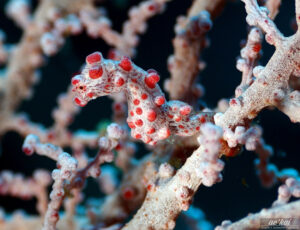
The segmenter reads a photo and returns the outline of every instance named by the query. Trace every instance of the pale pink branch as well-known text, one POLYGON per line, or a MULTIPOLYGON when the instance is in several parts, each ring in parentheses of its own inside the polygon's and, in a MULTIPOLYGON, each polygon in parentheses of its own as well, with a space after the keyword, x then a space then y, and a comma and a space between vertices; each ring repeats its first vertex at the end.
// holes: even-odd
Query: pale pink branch
POLYGON ((82 25, 77 15, 73 14, 68 14, 68 15, 64 17, 58 18, 53 22, 54 26, 52 30, 50 31, 45 32, 41 37, 40 42, 41 47, 43 51, 47 56, 51 56, 57 53, 61 47, 62 47, 65 42, 65 41, 64 37, 72 35, 77 35, 82 32, 82 25))
POLYGON ((131 213, 139 208, 144 200, 146 193, 146 188, 145 184, 155 175, 155 162, 159 162, 161 156, 154 156, 151 154, 147 155, 139 161, 132 162, 128 168, 127 171, 122 180, 119 187, 112 194, 105 197, 104 201, 99 210, 93 214, 91 221, 93 223, 102 223, 109 224, 121 222, 125 220, 131 213))
MULTIPOLYGON (((257 27, 253 27, 250 31, 248 35, 247 42, 245 46, 241 51, 241 57, 237 61, 237 69, 242 72, 242 81, 240 85, 236 88, 235 93, 235 97, 240 96, 254 81, 253 74, 256 78, 261 69, 264 67, 260 66, 257 66, 258 62, 261 57, 262 53, 261 49, 262 47, 262 31, 257 27)), ((269 11, 269 15, 270 19, 274 20, 278 12, 278 9, 281 3, 281 0, 268 0, 265 5, 269 11)))
POLYGON ((5 8, 6 14, 15 21, 15 23, 19 26, 24 30, 30 25, 31 21, 30 8, 31 8, 30 1, 28 0, 9 0, 5 8))
POLYGON ((168 68, 171 74, 171 78, 168 82, 165 87, 170 94, 170 98, 174 100, 182 100, 188 102, 192 102, 203 95, 204 93, 203 87, 196 84, 197 76, 204 67, 204 64, 199 61, 201 52, 208 44, 206 35, 212 26, 212 23, 210 19, 210 14, 206 11, 200 11, 197 15, 185 17, 181 17, 177 19, 177 23, 175 27, 176 36, 173 41, 174 51, 174 55, 170 56, 168 60, 168 68))
POLYGON ((114 45, 117 43, 121 42, 121 38, 118 32, 114 31, 111 27, 111 23, 110 19, 106 17, 106 13, 105 12, 102 8, 97 9, 95 8, 85 8, 79 11, 79 17, 82 24, 85 28, 88 35, 94 38, 97 38, 102 37, 102 38, 106 43, 110 45, 114 45))
POLYGON ((75 172, 77 168, 77 161, 67 153, 63 152, 59 156, 57 160, 58 169, 53 170, 52 175, 54 182, 50 196, 50 203, 48 204, 48 208, 45 216, 42 230, 57 230, 56 225, 59 219, 59 210, 63 201, 65 193, 64 190, 65 183, 71 179, 75 172))
POLYGON ((117 176, 117 172, 116 168, 110 165, 105 165, 101 167, 101 177, 98 178, 99 187, 102 192, 107 195, 111 194, 116 190, 119 183, 117 176))
POLYGON ((114 124, 109 125, 107 129, 107 136, 105 137, 101 137, 99 140, 99 147, 100 149, 96 156, 84 167, 76 172, 76 175, 74 175, 71 182, 69 186, 68 185, 69 189, 76 188, 80 188, 84 185, 85 179, 89 176, 96 178, 100 176, 101 171, 100 169, 100 165, 104 163, 109 163, 113 161, 114 160, 114 156, 112 152, 112 151, 118 144, 118 140, 125 137, 124 136, 126 135, 126 131, 116 124, 112 123, 114 124))
POLYGON ((204 95, 204 87, 197 83, 197 78, 199 74, 205 67, 205 63, 199 60, 201 53, 209 44, 208 40, 206 36, 212 26, 211 17, 214 18, 219 14, 223 7, 225 2, 224 0, 210 1, 194 0, 192 5, 188 12, 187 16, 181 16, 177 18, 177 23, 175 26, 176 37, 173 39, 174 55, 171 55, 168 60, 168 68, 171 74, 171 79, 165 82, 165 88, 169 93, 172 100, 182 100, 193 104, 199 98, 204 95))
MULTIPOLYGON (((262 219, 273 219, 275 220, 281 218, 296 218, 294 219, 300 218, 300 201, 298 200, 293 202, 275 207, 272 207, 268 209, 263 209, 258 213, 254 214, 250 214, 246 217, 236 222, 232 223, 232 222, 227 220, 222 222, 221 226, 216 227, 215 230, 226 230, 247 229, 259 229, 262 227, 261 222, 262 224, 262 219)), ((299 222, 294 223, 298 226, 299 222)))
MULTIPOLYGON (((216 124, 224 128, 234 128, 239 125, 244 125, 249 123, 249 121, 253 120, 262 109, 269 106, 274 106, 280 108, 282 103, 284 105, 290 90, 288 84, 289 79, 293 74, 299 70, 299 62, 300 56, 298 50, 300 50, 300 40, 298 34, 284 39, 284 41, 277 48, 271 59, 264 68, 262 67, 256 70, 256 79, 250 87, 237 98, 232 99, 230 102, 230 106, 223 115, 219 114, 215 116, 215 120, 216 124)), ((263 20, 264 16, 265 15, 256 13, 257 3, 252 1, 246 1, 246 9, 255 11, 257 16, 256 20, 263 20)), ((293 122, 300 122, 297 110, 287 110, 287 113, 293 122)), ((297 108, 297 103, 292 103, 292 106, 288 106, 287 108, 297 108)))
POLYGON ((126 134, 125 130, 116 124, 113 123, 108 126, 107 131, 107 136, 99 138, 99 147, 100 149, 97 154, 93 159, 89 159, 89 162, 83 167, 77 170, 74 173, 70 179, 70 183, 64 187, 73 193, 73 197, 65 201, 66 206, 66 210, 67 218, 71 220, 75 213, 75 209, 77 205, 82 199, 81 191, 85 184, 87 177, 92 177, 98 179, 101 174, 100 166, 105 163, 110 163, 114 160, 114 156, 112 151, 118 144, 119 139, 123 139, 126 134))
POLYGON ((33 178, 26 178, 21 174, 14 174, 13 172, 4 170, 0 174, 0 195, 7 195, 27 200, 35 197, 37 198, 37 202, 36 206, 37 210, 41 216, 45 215, 47 208, 48 201, 47 186, 51 183, 51 178, 49 172, 42 170, 36 170, 33 175, 33 178))
POLYGON ((67 197, 64 201, 64 206, 65 214, 64 219, 65 219, 71 223, 75 225, 76 223, 74 219, 74 218, 76 214, 76 208, 81 201, 82 203, 82 201, 84 197, 83 192, 82 194, 81 189, 77 189, 76 188, 72 189, 72 197, 67 197))
POLYGON ((241 95, 253 82, 254 81, 253 76, 253 70, 254 68, 257 64, 259 57, 260 59, 261 53, 262 34, 259 28, 253 27, 250 31, 248 35, 247 42, 245 46, 241 51, 241 57, 237 60, 237 64, 236 66, 238 70, 242 72, 242 80, 240 85, 236 88, 235 93, 235 97, 237 97, 241 95))
POLYGON ((52 132, 52 136, 53 135, 50 139, 50 141, 52 141, 56 139, 64 138, 70 133, 67 129, 67 128, 74 120, 75 115, 79 112, 80 112, 80 110, 75 104, 74 106, 73 100, 74 94, 71 87, 69 87, 67 92, 63 94, 59 95, 58 100, 57 98, 58 103, 58 107, 53 110, 52 112, 52 116, 54 120, 54 122, 49 132, 53 131, 52 132))
POLYGON ((299 0, 295 0, 295 5, 296 17, 296 21, 298 26, 298 30, 299 32, 300 24, 300 1, 299 0))
MULTIPOLYGON (((45 30, 45 26, 50 21, 49 17, 54 9, 60 12, 64 15, 77 12, 84 7, 90 6, 93 0, 56 0, 52 1, 44 0, 46 1, 41 1, 34 13, 30 24, 22 37, 20 42, 16 47, 13 53, 9 57, 4 83, 5 85, 4 94, 0 104, 0 112, 1 122, 5 123, 8 118, 19 105, 23 99, 30 97, 32 94, 32 86, 35 82, 35 75, 36 69, 42 65, 43 59, 40 44, 40 39, 45 30)), ((22 1, 20 0, 11 0, 14 1, 22 1)))
POLYGON ((47 130, 43 125, 30 121, 26 114, 16 114, 13 116, 9 117, 9 119, 5 120, 5 122, 2 127, 1 125, 0 132, 3 133, 8 131, 8 130, 17 132, 21 136, 25 137, 31 133, 39 137, 39 139, 43 142, 47 140, 47 130))
POLYGON ((138 45, 139 39, 138 35, 146 32, 147 26, 146 22, 152 17, 163 11, 166 5, 167 0, 149 0, 141 2, 138 6, 136 6, 130 9, 129 14, 129 19, 123 23, 122 33, 113 30, 111 24, 110 20, 108 19, 103 11, 89 8, 85 9, 80 12, 80 18, 83 24, 87 28, 88 34, 95 38, 101 37, 107 44, 113 46, 119 52, 123 55, 126 55, 131 57, 135 55, 135 47, 138 45))
POLYGON ((99 137, 98 133, 94 131, 90 131, 78 130, 72 133, 63 126, 69 124, 68 118, 74 115, 78 108, 70 101, 64 106, 70 106, 70 108, 73 112, 65 110, 68 108, 60 108, 60 115, 64 116, 56 119, 63 119, 58 122, 63 122, 64 124, 60 123, 59 125, 54 123, 54 127, 46 128, 39 123, 35 123, 29 120, 26 115, 22 114, 16 114, 5 121, 5 122, 0 128, 0 133, 3 133, 9 130, 14 131, 24 137, 30 134, 33 134, 39 138, 41 142, 50 142, 61 147, 71 147, 74 151, 81 152, 83 151, 85 147, 96 148, 97 146, 97 141, 99 137), (71 107, 75 108, 73 111, 71 107))
POLYGON ((142 206, 130 222, 125 225, 124 230, 147 229, 173 229, 175 226, 175 220, 182 210, 188 210, 191 200, 201 183, 207 186, 212 186, 214 183, 222 181, 222 177, 220 173, 224 167, 224 163, 218 159, 220 148, 220 139, 222 136, 222 131, 219 127, 215 126, 210 123, 207 123, 201 127, 202 134, 200 135, 199 142, 201 145, 186 161, 184 165, 177 171, 176 175, 172 177, 172 173, 168 173, 168 177, 162 176, 166 173, 161 173, 161 167, 158 173, 158 180, 148 184, 148 193, 142 206))
POLYGON ((213 19, 215 19, 220 13, 223 9, 226 2, 227 1, 221 0, 213 0, 215 1, 207 0, 195 0, 189 10, 188 15, 190 16, 194 16, 198 15, 201 11, 208 11, 213 19))
POLYGON ((122 43, 117 45, 116 48, 120 51, 125 55, 133 56, 135 53, 134 47, 136 47, 139 42, 139 37, 136 35, 145 33, 147 26, 146 22, 150 18, 159 13, 163 12, 166 6, 166 3, 171 0, 148 0, 141 3, 137 6, 130 9, 129 12, 129 19, 124 22, 122 30, 122 43))
POLYGON ((46 230, 55 229, 56 222, 58 221, 58 211, 64 198, 64 190, 66 189, 73 192, 73 198, 66 200, 65 205, 67 218, 71 221, 74 215, 76 206, 81 200, 81 194, 80 190, 84 187, 86 177, 91 176, 97 179, 101 174, 100 165, 107 162, 111 162, 114 158, 112 151, 118 144, 118 139, 124 139, 127 134, 126 131, 116 124, 110 124, 107 129, 107 137, 100 137, 99 144, 100 149, 97 155, 88 163, 82 168, 78 170, 78 163, 76 159, 63 152, 63 150, 59 147, 48 143, 46 144, 42 144, 37 136, 32 134, 27 136, 23 145, 23 150, 26 154, 30 155, 34 152, 40 155, 44 155, 58 162, 58 170, 53 170, 53 178, 55 182, 50 196, 51 198, 45 220, 44 225, 46 230), (68 180, 68 184, 64 184, 64 180, 68 180))
POLYGON ((242 0, 245 4, 246 10, 248 15, 247 15, 246 19, 249 25, 256 26, 260 27, 266 34, 266 41, 272 45, 274 45, 277 47, 281 44, 284 39, 284 37, 281 33, 277 28, 273 21, 268 17, 268 12, 267 8, 261 7, 260 8, 256 0, 242 0))
POLYGON ((279 8, 281 4, 281 0, 267 0, 266 4, 265 5, 269 11, 269 15, 268 13, 269 18, 273 19, 272 20, 276 17, 279 12, 279 8))
POLYGON ((247 151, 254 151, 258 155, 258 159, 255 160, 255 164, 257 171, 258 175, 262 185, 266 187, 270 187, 279 181, 284 181, 288 177, 298 178, 298 174, 297 170, 291 169, 286 169, 278 170, 277 167, 269 162, 270 159, 273 154, 273 148, 270 146, 265 144, 265 142, 262 137, 262 128, 259 126, 252 126, 247 130, 242 126, 237 126, 233 132, 230 128, 226 129, 225 128, 223 137, 227 142, 229 147, 233 148, 239 145, 244 145, 247 151))
POLYGON ((54 160, 57 161, 59 157, 59 155, 63 153, 63 152, 62 148, 59 147, 51 144, 49 143, 45 144, 41 143, 38 137, 32 134, 29 134, 25 139, 22 149, 24 153, 28 155, 32 155, 35 152, 40 155, 49 157, 49 158, 54 160))
POLYGON ((137 150, 137 146, 132 142, 129 142, 129 140, 124 140, 126 141, 121 141, 117 147, 116 146, 117 156, 115 162, 116 166, 123 170, 124 173, 127 172, 130 167, 132 162, 131 162, 134 155, 137 150))
POLYGON ((285 180, 285 184, 280 186, 278 190, 278 196, 277 200, 273 203, 273 206, 279 206, 288 203, 291 198, 291 197, 300 198, 300 178, 288 178, 285 180))
POLYGON ((300 91, 298 90, 296 90, 286 95, 285 99, 282 101, 278 107, 278 108, 290 118, 292 122, 299 122, 300 120, 300 91))
POLYGON ((289 168, 285 168, 280 170, 273 164, 269 162, 271 157, 273 156, 273 148, 265 143, 263 139, 261 139, 263 138, 258 136, 255 141, 255 149, 251 150, 253 151, 258 155, 258 159, 255 160, 255 164, 257 171, 258 175, 262 185, 267 188, 273 186, 277 183, 286 181, 289 178, 293 178, 298 179, 299 177, 299 172, 295 169, 289 168))

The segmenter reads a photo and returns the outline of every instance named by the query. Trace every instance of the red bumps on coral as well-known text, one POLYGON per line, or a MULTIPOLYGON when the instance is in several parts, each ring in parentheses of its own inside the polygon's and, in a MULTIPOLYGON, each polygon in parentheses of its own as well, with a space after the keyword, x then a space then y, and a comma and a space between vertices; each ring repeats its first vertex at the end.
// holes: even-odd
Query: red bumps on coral
POLYGON ((144 112, 143 111, 139 106, 136 110, 136 112, 139 116, 140 115, 144 112))
POLYGON ((113 109, 116 111, 121 111, 122 109, 122 104, 120 103, 115 103, 113 109))
POLYGON ((155 130, 154 128, 150 128, 147 132, 147 134, 152 134, 156 131, 155 130))
POLYGON ((141 95, 141 97, 144 101, 145 100, 148 98, 148 95, 144 93, 144 94, 141 95))
POLYGON ((95 52, 91 54, 86 57, 86 62, 87 64, 91 64, 99 62, 101 62, 102 58, 102 56, 100 52, 95 52))
POLYGON ((33 149, 32 149, 28 147, 23 147, 22 150, 26 155, 32 155, 33 153, 33 149))
POLYGON ((252 48, 253 51, 257 53, 261 50, 261 44, 257 43, 258 44, 255 44, 252 48))
POLYGON ((128 122, 128 126, 132 129, 136 128, 133 122, 128 122))
POLYGON ((147 115, 147 117, 148 121, 152 122, 156 120, 157 115, 155 111, 154 110, 150 110, 147 115))
POLYGON ((92 92, 91 92, 86 95, 90 98, 93 98, 94 97, 94 93, 92 92))
POLYGON ((187 105, 180 108, 180 114, 184 116, 190 114, 191 110, 191 107, 187 105))
POLYGON ((137 99, 134 99, 133 102, 134 105, 139 105, 140 103, 141 102, 137 99))
POLYGON ((86 105, 86 103, 83 103, 80 99, 76 97, 74 100, 76 104, 82 107, 86 105))
POLYGON ((234 99, 230 99, 229 103, 231 106, 235 106, 239 104, 238 103, 237 99, 233 98, 234 99))
POLYGON ((139 119, 134 123, 138 126, 143 126, 143 121, 140 119, 139 119))
POLYGON ((160 80, 159 74, 158 76, 156 73, 151 73, 149 74, 145 77, 145 83, 148 87, 152 89, 155 88, 156 83, 160 80))
POLYGON ((73 78, 71 84, 74 85, 75 85, 79 83, 79 80, 75 78, 73 78))
POLYGON ((123 57, 120 63, 119 64, 119 65, 122 69, 126 71, 130 71, 132 69, 132 65, 131 60, 127 57, 123 57))
POLYGON ((207 122, 206 121, 206 118, 203 116, 200 117, 200 122, 203 123, 207 122))
POLYGON ((165 98, 163 96, 159 96, 155 98, 155 104, 158 106, 160 106, 164 104, 165 102, 165 98))
POLYGON ((148 136, 146 136, 144 140, 144 142, 148 144, 149 143, 152 141, 152 140, 153 139, 148 136))
POLYGON ((157 5, 155 4, 150 4, 149 3, 148 10, 152 12, 156 10, 157 9, 157 5))
POLYGON ((141 134, 136 134, 135 137, 137 139, 141 139, 142 135, 141 137, 141 134))
POLYGON ((97 79, 101 77, 103 74, 103 70, 101 66, 96 66, 98 67, 93 67, 90 69, 89 70, 89 77, 93 79, 97 79))
POLYGON ((180 122, 182 118, 179 116, 175 115, 174 118, 174 119, 176 122, 180 122))
POLYGON ((135 194, 135 193, 134 189, 130 187, 126 187, 122 192, 122 195, 123 199, 128 200, 130 200, 134 198, 135 194))
POLYGON ((118 87, 121 87, 125 82, 123 78, 121 77, 119 78, 117 78, 115 83, 116 83, 117 88, 118 87))
POLYGON ((107 54, 108 59, 116 60, 117 56, 116 51, 114 50, 109 50, 108 55, 107 54))

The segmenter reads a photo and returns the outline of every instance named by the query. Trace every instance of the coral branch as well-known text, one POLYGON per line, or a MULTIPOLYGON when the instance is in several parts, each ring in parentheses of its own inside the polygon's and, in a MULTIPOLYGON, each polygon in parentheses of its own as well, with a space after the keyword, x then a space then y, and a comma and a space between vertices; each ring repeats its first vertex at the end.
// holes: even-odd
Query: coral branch
MULTIPOLYGON (((237 69, 242 72, 242 79, 241 83, 236 89, 235 93, 235 97, 239 97, 253 82, 254 81, 253 76, 253 72, 254 68, 257 64, 258 59, 260 58, 262 38, 262 34, 260 30, 260 29, 254 27, 250 31, 248 35, 247 42, 245 46, 241 51, 241 56, 237 61, 237 69)), ((256 70, 260 70, 258 66, 256 70)))
POLYGON ((121 222, 125 220, 132 212, 138 209, 144 200, 146 193, 146 187, 144 183, 151 180, 151 179, 155 174, 155 166, 153 162, 159 161, 158 157, 155 157, 147 155, 142 159, 131 165, 123 179, 120 185, 116 191, 110 195, 106 197, 103 203, 100 208, 99 212, 100 213, 96 212, 92 220, 93 223, 102 223, 109 224, 121 222))
MULTIPOLYGON (((258 213, 256 214, 250 214, 249 216, 234 223, 232 223, 229 221, 224 221, 222 222, 222 226, 218 226, 215 230, 221 230, 248 229, 259 229, 261 226, 261 220, 264 219, 268 219, 273 218, 271 219, 282 218, 300 218, 300 201, 296 201, 277 207, 276 207, 268 209, 264 209, 258 213)), ((297 225, 298 227, 298 223, 294 223, 297 225)))
POLYGON ((279 109, 284 113, 294 122, 300 122, 300 91, 298 90, 296 91, 294 91, 285 96, 285 97, 281 104, 279 105, 279 109))
POLYGON ((217 0, 213 1, 209 0, 195 0, 193 4, 188 13, 190 17, 191 16, 194 16, 198 14, 199 12, 204 11, 208 11, 211 15, 213 19, 217 17, 216 16, 220 14, 220 12, 223 8, 226 2, 227 1, 221 0, 217 0))
POLYGON ((129 12, 129 20, 123 24, 122 35, 122 42, 115 47, 125 55, 133 56, 134 52, 133 47, 136 47, 139 40, 137 35, 144 33, 147 27, 146 21, 151 17, 163 11, 167 2, 171 0, 150 0, 142 2, 139 6, 132 8, 129 12))
MULTIPOLYGON (((244 125, 255 118, 262 109, 268 106, 275 106, 279 108, 282 106, 286 109, 287 114, 293 122, 300 122, 299 118, 298 111, 289 109, 290 108, 298 108, 297 100, 296 98, 296 103, 291 103, 291 98, 287 98, 290 90, 288 84, 289 79, 292 74, 299 69, 299 65, 298 61, 300 57, 298 50, 300 50, 300 40, 297 33, 295 36, 284 38, 282 43, 276 47, 277 49, 268 63, 264 68, 260 68, 257 72, 257 77, 253 84, 242 94, 237 98, 232 99, 230 102, 230 106, 223 115, 218 114, 215 117, 216 124, 225 127, 234 128, 238 125, 244 125), (286 108, 285 105, 289 105, 286 108)), ((258 7, 256 1, 245 1, 247 10, 250 17, 249 22, 250 24, 256 20, 260 21, 264 19, 265 15, 258 7)))
POLYGON ((148 187, 148 193, 142 206, 137 213, 129 223, 125 225, 124 230, 128 229, 132 230, 139 229, 173 229, 175 226, 175 220, 182 210, 187 210, 194 194, 202 182, 206 186, 212 186, 213 184, 222 180, 220 172, 224 166, 223 162, 218 159, 220 147, 220 139, 222 135, 221 129, 209 123, 207 123, 201 127, 202 136, 201 134, 199 141, 201 145, 199 149, 195 151, 173 178, 172 175, 172 167, 167 165, 160 167, 159 172, 159 180, 154 183, 149 183, 148 187), (162 212, 159 210, 165 210, 162 212))
MULTIPOLYGON (((299 28, 300 28, 300 1, 299 0, 295 0, 296 15, 296 20, 298 27, 299 28)), ((297 30, 299 31, 299 29, 297 30)))
POLYGON ((42 144, 37 136, 31 134, 27 136, 24 142, 22 149, 25 154, 30 155, 36 152, 37 154, 46 156, 56 161, 58 160, 60 154, 62 154, 63 150, 59 147, 48 143, 46 144, 42 144))
POLYGON ((9 195, 23 199, 29 199, 33 197, 37 197, 37 209, 41 216, 44 216, 46 212, 48 203, 47 186, 51 183, 51 178, 48 172, 44 170, 36 170, 34 173, 33 178, 25 179, 22 174, 14 174, 9 171, 2 171, 0 174, 0 195, 9 195))
POLYGON ((6 6, 6 10, 8 17, 12 18, 16 23, 18 25, 23 29, 25 30, 30 24, 31 20, 30 9, 31 8, 30 3, 28 0, 10 0, 6 6))
POLYGON ((174 100, 182 100, 190 103, 195 101, 198 98, 204 94, 203 89, 201 85, 196 84, 197 80, 197 76, 204 66, 205 64, 199 61, 199 58, 202 51, 208 44, 206 34, 212 25, 210 18, 210 13, 214 18, 224 6, 224 0, 212 1, 195 0, 192 5, 187 17, 182 16, 178 18, 175 28, 176 36, 173 41, 174 51, 174 55, 170 56, 168 60, 168 67, 171 74, 171 79, 165 83, 166 89, 170 94, 170 98, 174 100))
POLYGON ((130 57, 134 56, 136 52, 135 47, 138 45, 139 39, 138 35, 146 32, 147 26, 146 22, 152 17, 164 11, 166 4, 169 0, 147 0, 142 2, 137 6, 131 8, 129 12, 129 19, 123 23, 122 33, 113 30, 109 19, 105 16, 105 12, 89 8, 84 9, 80 13, 80 18, 82 23, 86 28, 89 35, 95 38, 101 37, 108 44, 114 47, 117 53, 124 55, 130 56, 130 57))
POLYGON ((278 196, 277 200, 273 203, 273 206, 278 206, 288 203, 291 197, 300 198, 300 181, 298 177, 297 179, 291 178, 287 178, 284 185, 280 186, 278 190, 278 196))
POLYGON ((279 11, 279 8, 281 4, 281 0, 267 0, 266 4, 265 5, 269 11, 269 15, 268 16, 272 19, 274 19, 277 15, 279 11))
POLYGON ((6 87, 4 93, 1 97, 5 97, 1 101, 0 106, 1 110, 0 117, 2 122, 16 109, 22 100, 29 97, 32 93, 30 89, 35 81, 34 79, 36 68, 40 67, 43 62, 42 53, 41 55, 40 39, 49 20, 49 15, 51 14, 51 10, 55 10, 60 11, 66 14, 79 11, 83 6, 89 6, 92 2, 92 0, 77 0, 73 1, 65 0, 56 0, 54 1, 46 0, 41 2, 35 12, 32 20, 29 26, 15 50, 9 58, 7 72, 5 78, 5 83, 6 87), (28 57, 25 60, 24 57, 28 57))
POLYGON ((73 174, 74 174, 77 167, 77 161, 73 158, 67 153, 64 152, 59 155, 57 163, 58 163, 58 168, 60 169, 56 169, 52 172, 52 176, 54 180, 54 183, 52 187, 53 190, 50 194, 50 198, 51 200, 49 204, 48 203, 48 208, 46 213, 42 230, 56 230, 56 223, 58 222, 59 218, 59 210, 61 206, 63 200, 64 194, 64 185, 66 181, 70 180, 73 174))
POLYGON ((206 11, 202 11, 198 14, 187 18, 183 17, 179 18, 175 28, 176 32, 176 36, 173 42, 174 50, 174 56, 170 56, 168 60, 168 67, 171 74, 171 78, 167 85, 167 89, 170 94, 170 98, 176 100, 193 101, 193 97, 198 97, 202 95, 201 88, 200 86, 193 85, 199 72, 201 64, 199 62, 199 55, 207 44, 205 35, 211 28, 212 24, 209 13, 206 11), (181 80, 185 78, 185 82, 181 80), (191 86, 193 90, 189 90, 191 86))
POLYGON ((249 25, 255 26, 259 26, 266 34, 266 41, 271 44, 276 46, 277 47, 281 44, 284 39, 284 37, 281 33, 277 28, 273 21, 268 17, 268 11, 267 9, 263 7, 259 7, 256 0, 242 0, 245 4, 246 10, 248 15, 246 19, 249 25))

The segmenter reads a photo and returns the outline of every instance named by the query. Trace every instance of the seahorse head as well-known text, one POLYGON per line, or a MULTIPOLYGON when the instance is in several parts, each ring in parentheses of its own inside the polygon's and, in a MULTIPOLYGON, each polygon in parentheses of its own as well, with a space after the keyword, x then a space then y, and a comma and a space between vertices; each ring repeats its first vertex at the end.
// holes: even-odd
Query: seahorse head
POLYGON ((121 92, 125 87, 127 79, 127 73, 131 67, 131 62, 127 57, 123 57, 121 61, 107 60, 103 58, 101 52, 94 52, 86 57, 86 65, 80 74, 72 78, 73 91, 74 91, 76 95, 75 102, 81 106, 85 106, 89 101, 98 97, 109 95, 121 92))

